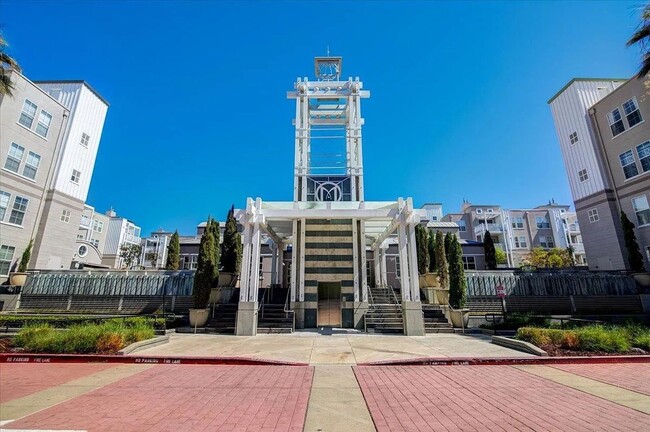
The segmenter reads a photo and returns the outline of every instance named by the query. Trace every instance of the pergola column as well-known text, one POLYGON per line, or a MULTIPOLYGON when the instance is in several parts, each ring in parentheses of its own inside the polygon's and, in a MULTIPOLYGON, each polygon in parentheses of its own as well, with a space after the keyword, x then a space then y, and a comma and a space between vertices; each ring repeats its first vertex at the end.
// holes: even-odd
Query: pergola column
POLYGON ((415 228, 419 221, 419 216, 413 209, 412 199, 408 198, 405 203, 400 199, 400 209, 405 204, 400 215, 400 260, 402 255, 406 255, 406 259, 402 263, 402 279, 407 274, 409 298, 405 298, 404 292, 405 288, 402 286, 402 310, 404 321, 404 329, 405 335, 412 336, 419 336, 424 335, 424 326, 422 308, 420 301, 419 290, 419 281, 417 265, 417 251, 415 237, 415 228))
POLYGON ((380 251, 379 253, 380 248, 376 245, 373 249, 373 255, 374 259, 373 259, 375 279, 375 286, 381 286, 381 266, 380 262, 381 260, 380 251))
POLYGON ((251 336, 256 335, 257 327, 257 303, 260 280, 259 270, 261 247, 261 225, 264 221, 261 211, 261 199, 258 198, 254 204, 250 197, 247 201, 247 205, 244 223, 244 250, 241 274, 240 297, 238 308, 236 334, 244 336, 251 336))
POLYGON ((408 236, 409 258, 409 269, 410 279, 411 297, 412 301, 420 302, 419 278, 417 260, 417 254, 416 241, 415 228, 417 223, 413 221, 413 216, 411 216, 411 222, 409 225, 408 236))
POLYGON ((400 220, 398 226, 398 245, 400 265, 400 274, 401 294, 402 302, 407 302, 411 301, 409 266, 409 258, 405 219, 403 215, 400 215, 400 220))

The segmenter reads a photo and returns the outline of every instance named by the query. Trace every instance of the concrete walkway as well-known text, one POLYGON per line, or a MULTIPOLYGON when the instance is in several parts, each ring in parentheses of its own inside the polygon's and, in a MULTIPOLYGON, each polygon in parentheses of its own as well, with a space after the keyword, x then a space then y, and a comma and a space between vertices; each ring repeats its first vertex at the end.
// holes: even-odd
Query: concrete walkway
POLYGON ((454 357, 533 357, 535 356, 492 344, 490 337, 453 334, 435 334, 418 337, 410 337, 398 335, 370 335, 363 333, 346 333, 326 335, 315 332, 299 332, 289 335, 260 335, 252 337, 240 337, 224 335, 186 334, 172 334, 169 343, 138 352, 134 356, 210 356, 251 357, 260 359, 299 362, 314 364, 344 364, 351 365, 386 360, 400 360, 427 357, 447 358, 454 357))

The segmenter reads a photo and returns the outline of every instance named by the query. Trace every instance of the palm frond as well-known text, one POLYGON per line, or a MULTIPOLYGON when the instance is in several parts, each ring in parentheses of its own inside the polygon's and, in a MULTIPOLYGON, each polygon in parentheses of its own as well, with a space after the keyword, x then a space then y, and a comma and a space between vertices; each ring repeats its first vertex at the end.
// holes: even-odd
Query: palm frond
POLYGON ((1 73, 0 71, 0 95, 4 95, 13 96, 13 92, 14 86, 9 75, 3 72, 5 71, 3 69, 1 73))
POLYGON ((650 42, 650 22, 648 24, 639 28, 632 36, 628 41, 626 45, 629 46, 633 45, 642 41, 650 42))

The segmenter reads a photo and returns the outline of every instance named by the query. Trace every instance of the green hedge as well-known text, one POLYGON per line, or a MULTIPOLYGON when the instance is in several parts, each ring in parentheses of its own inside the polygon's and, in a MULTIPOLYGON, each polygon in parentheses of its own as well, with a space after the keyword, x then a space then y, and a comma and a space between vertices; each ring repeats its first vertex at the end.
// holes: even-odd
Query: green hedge
POLYGON ((553 329, 530 327, 523 327, 518 330, 515 337, 541 347, 552 347, 564 349, 591 352, 625 353, 633 347, 650 350, 650 329, 639 325, 617 326, 589 325, 584 327, 568 330, 553 329))
POLYGON ((119 319, 105 321, 100 324, 84 324, 72 325, 66 330, 58 330, 48 324, 26 325, 16 336, 14 340, 14 346, 21 347, 30 352, 41 353, 76 353, 80 354, 97 353, 112 354, 132 343, 151 338, 155 335, 153 327, 143 319, 138 320, 133 319, 128 324, 119 319))
POLYGON ((146 324, 159 328, 165 328, 165 319, 146 316, 136 317, 112 318, 102 318, 94 316, 84 315, 9 315, 0 315, 0 329, 4 327, 17 328, 23 327, 31 325, 47 324, 55 328, 69 328, 70 326, 82 324, 100 324, 106 322, 119 322, 127 326, 146 324))

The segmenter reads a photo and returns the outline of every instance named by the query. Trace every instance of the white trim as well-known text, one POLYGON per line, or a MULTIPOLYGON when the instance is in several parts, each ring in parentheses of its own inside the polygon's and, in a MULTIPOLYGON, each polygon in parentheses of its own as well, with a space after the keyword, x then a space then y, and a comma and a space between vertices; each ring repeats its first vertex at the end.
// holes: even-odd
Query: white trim
POLYGON ((7 169, 3 166, 0 170, 4 171, 11 174, 23 179, 29 181, 33 183, 37 183, 37 181, 35 180, 20 174, 7 169))
POLYGON ((2 221, 0 221, 0 224, 14 227, 24 229, 24 226, 8 222, 2 221))
POLYGON ((19 123, 19 121, 16 121, 16 124, 35 135, 42 139, 46 141, 48 141, 48 138, 44 137, 41 135, 23 125, 24 124, 19 123))

